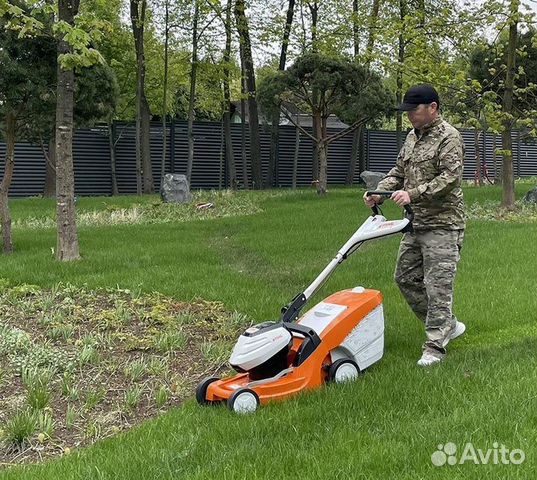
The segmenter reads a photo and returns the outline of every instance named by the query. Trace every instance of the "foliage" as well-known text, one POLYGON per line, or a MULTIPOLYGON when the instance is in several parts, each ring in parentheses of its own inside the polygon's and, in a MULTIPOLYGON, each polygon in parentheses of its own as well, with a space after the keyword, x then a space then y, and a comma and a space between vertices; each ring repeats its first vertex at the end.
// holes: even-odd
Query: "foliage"
POLYGON ((258 89, 258 95, 263 108, 269 114, 289 103, 301 110, 314 114, 319 113, 325 119, 331 114, 336 114, 349 124, 366 118, 371 123, 385 115, 389 115, 393 108, 393 98, 383 84, 379 75, 353 62, 340 58, 332 58, 319 54, 305 54, 297 59, 293 65, 283 72, 276 72, 266 75, 258 89), (319 93, 314 96, 314 91, 319 93))

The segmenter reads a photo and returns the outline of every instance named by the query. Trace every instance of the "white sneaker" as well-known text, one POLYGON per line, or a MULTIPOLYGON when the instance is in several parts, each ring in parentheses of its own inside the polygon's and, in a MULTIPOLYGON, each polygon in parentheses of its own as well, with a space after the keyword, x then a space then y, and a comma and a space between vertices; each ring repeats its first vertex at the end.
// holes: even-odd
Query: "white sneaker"
POLYGON ((431 366, 440 362, 441 362, 442 359, 427 352, 426 353, 425 351, 419 361, 418 359, 417 365, 422 367, 426 367, 431 366))
POLYGON ((455 339, 465 333, 466 328, 465 324, 462 322, 456 321, 456 323, 455 327, 448 337, 444 340, 443 345, 443 347, 446 347, 450 341, 455 339))

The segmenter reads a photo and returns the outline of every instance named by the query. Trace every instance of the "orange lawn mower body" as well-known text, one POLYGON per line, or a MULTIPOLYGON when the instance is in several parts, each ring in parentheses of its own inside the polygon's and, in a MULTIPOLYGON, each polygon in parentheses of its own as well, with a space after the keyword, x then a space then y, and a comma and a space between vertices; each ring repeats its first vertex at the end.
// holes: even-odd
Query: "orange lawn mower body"
MULTIPOLYGON (((250 327, 239 338, 230 357, 230 363, 238 372, 234 377, 221 379, 214 377, 204 379, 197 387, 196 396, 198 402, 205 405, 226 402, 230 409, 239 413, 254 412, 260 405, 285 399, 300 392, 317 388, 328 382, 343 382, 356 379, 361 372, 382 358, 384 350, 384 318, 382 293, 377 290, 367 289, 360 286, 332 294, 301 316, 300 311, 307 301, 322 285, 338 265, 366 241, 411 230, 413 214, 407 205, 405 218, 394 221, 387 221, 374 206, 372 215, 360 227, 338 252, 336 256, 306 290, 295 297, 291 303, 282 309, 282 319, 278 322, 266 322, 250 327)), ((388 196, 392 192, 369 192, 388 196)))

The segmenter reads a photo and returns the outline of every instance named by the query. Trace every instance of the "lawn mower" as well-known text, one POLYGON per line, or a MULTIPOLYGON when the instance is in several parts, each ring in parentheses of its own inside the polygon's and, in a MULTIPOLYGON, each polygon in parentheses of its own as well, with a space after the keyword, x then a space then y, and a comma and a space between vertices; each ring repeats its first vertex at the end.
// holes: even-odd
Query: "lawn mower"
MULTIPOLYGON (((384 325, 383 298, 380 291, 368 289, 359 286, 332 294, 300 317, 300 313, 307 301, 316 293, 337 267, 361 246, 366 241, 412 230, 413 211, 406 205, 404 219, 388 221, 375 204, 373 212, 341 248, 333 259, 309 286, 286 306, 282 308, 280 322, 270 321, 251 326, 239 337, 228 362, 239 373, 229 378, 210 377, 201 381, 196 390, 196 400, 203 405, 226 402, 230 409, 239 413, 250 413, 269 401, 281 400, 307 389, 314 389, 328 382, 344 382, 356 379, 360 372, 381 359, 384 349, 384 325)), ((371 191, 367 194, 388 197, 394 192, 371 191)))

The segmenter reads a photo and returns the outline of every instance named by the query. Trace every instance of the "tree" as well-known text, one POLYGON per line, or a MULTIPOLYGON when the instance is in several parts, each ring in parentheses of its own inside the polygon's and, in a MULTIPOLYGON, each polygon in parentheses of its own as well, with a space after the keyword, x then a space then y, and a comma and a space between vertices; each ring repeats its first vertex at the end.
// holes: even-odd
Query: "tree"
MULTIPOLYGON (((258 109, 256 95, 256 83, 250 36, 248 22, 245 12, 245 4, 244 0, 235 0, 235 15, 240 44, 242 52, 241 59, 245 76, 245 82, 247 98, 250 139, 250 150, 252 173, 252 183, 254 189, 259 189, 263 187, 260 141, 258 109)), ((245 112, 241 112, 243 117, 245 112)))
POLYGON ((136 53, 136 63, 137 67, 136 72, 137 83, 136 94, 136 150, 137 194, 146 193, 152 193, 154 186, 153 181, 151 155, 150 148, 150 120, 151 114, 149 104, 145 92, 145 84, 146 70, 144 46, 144 31, 146 19, 147 0, 130 0, 130 13, 136 53))
MULTIPOLYGON (((276 175, 276 171, 279 161, 278 155, 279 147, 279 129, 280 115, 279 111, 276 111, 272 118, 271 125, 271 143, 267 179, 266 177, 265 188, 273 188, 276 175)), ((295 0, 289 0, 287 9, 286 18, 282 39, 280 55, 278 66, 278 70, 283 71, 285 70, 290 33, 293 22, 295 4, 295 0)))
POLYGON ((227 0, 225 15, 224 25, 226 33, 226 41, 223 59, 223 114, 222 118, 224 134, 225 152, 229 167, 229 178, 231 187, 233 190, 237 189, 237 178, 234 154, 231 133, 231 129, 230 108, 231 104, 230 89, 230 66, 231 52, 232 30, 231 18, 232 4, 232 0, 227 0))
POLYGON ((362 66, 341 58, 334 59, 318 54, 305 54, 298 58, 293 65, 284 72, 275 72, 266 76, 259 87, 259 97, 264 109, 269 112, 279 109, 304 134, 313 140, 316 146, 320 168, 318 194, 325 194, 327 190, 327 149, 329 144, 351 132, 365 123, 372 123, 389 114, 393 104, 393 98, 378 75, 362 66), (317 121, 317 128, 311 134, 296 122, 283 106, 285 102, 289 102, 300 110, 308 110, 317 121), (347 128, 330 136, 327 132, 327 119, 332 114, 336 114, 345 122, 352 124, 347 128))
MULTIPOLYGON (((32 129, 35 116, 40 114, 46 98, 52 95, 51 88, 55 74, 56 45, 52 38, 42 38, 20 35, 19 31, 9 28, 9 24, 17 20, 17 8, 21 8, 19 15, 30 15, 30 9, 20 1, 11 11, 0 12, 0 72, 0 124, 2 124, 6 143, 6 154, 3 177, 0 186, 0 212, 4 254, 13 252, 13 244, 8 196, 15 164, 15 145, 17 138, 28 138, 28 132, 32 129)), ((47 15, 39 15, 35 20, 41 22, 47 22, 47 15)))
MULTIPOLYGON (((118 85, 113 71, 107 64, 98 64, 88 67, 80 68, 75 71, 74 114, 74 128, 81 128, 93 126, 96 122, 109 120, 114 113, 119 92, 118 85)), ((54 112, 56 108, 56 95, 48 95, 42 102, 39 111, 34 113, 30 122, 27 126, 26 140, 41 145, 46 162, 46 172, 43 196, 50 197, 56 196, 56 165, 54 112), (48 141, 49 148, 46 152, 43 144, 48 141)), ((47 59, 51 65, 57 65, 55 56, 47 59)), ((55 80, 50 84, 54 85, 55 80)))
MULTIPOLYGON (((58 260, 63 261, 76 260, 80 258, 77 232, 74 193, 74 178, 72 149, 73 129, 74 123, 73 119, 75 82, 74 65, 59 61, 57 71, 57 93, 55 147, 56 156, 57 226, 58 231, 56 256, 58 260)), ((58 0, 58 21, 73 27, 79 6, 79 0, 58 0)), ((58 41, 58 59, 68 59, 73 50, 65 36, 58 41)))

